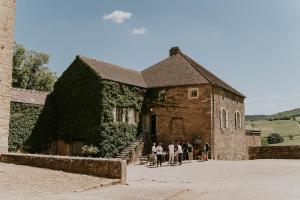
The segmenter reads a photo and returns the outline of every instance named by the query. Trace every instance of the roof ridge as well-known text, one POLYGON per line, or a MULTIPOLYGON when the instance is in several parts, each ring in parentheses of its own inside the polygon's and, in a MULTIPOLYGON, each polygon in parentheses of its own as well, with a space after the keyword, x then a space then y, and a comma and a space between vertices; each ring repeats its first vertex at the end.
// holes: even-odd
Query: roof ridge
POLYGON ((142 73, 150 69, 155 66, 164 62, 170 58, 175 56, 177 55, 173 55, 168 57, 167 57, 154 64, 151 65, 145 69, 141 71, 142 73))
MULTIPOLYGON (((207 81, 211 83, 212 81, 208 78, 207 77, 207 76, 200 71, 200 70, 195 67, 193 63, 191 63, 189 59, 186 58, 189 56, 187 56, 183 53, 181 51, 177 53, 180 54, 182 56, 183 56, 184 59, 191 64, 193 68, 197 71, 199 72, 197 73, 200 73, 206 80, 207 78, 207 81)), ((199 64, 197 65, 199 65, 204 68, 204 67, 199 64)))
POLYGON ((133 69, 125 67, 115 64, 105 61, 96 59, 96 58, 91 57, 82 55, 78 55, 79 57, 88 59, 93 60, 97 62, 98 62, 108 65, 115 67, 116 67, 126 70, 127 70, 135 72, 140 73, 142 72, 134 69, 133 69))
POLYGON ((237 94, 243 97, 245 97, 245 95, 244 95, 237 90, 235 89, 223 80, 217 76, 215 75, 204 67, 198 63, 188 56, 181 52, 179 52, 194 68, 203 76, 211 83, 212 83, 221 87, 237 94), (215 81, 218 81, 225 85, 226 87, 220 85, 215 81), (201 72, 199 68, 200 66, 201 70, 204 70, 204 74, 202 71, 201 72), (212 76, 210 78, 206 77, 208 76, 212 76))

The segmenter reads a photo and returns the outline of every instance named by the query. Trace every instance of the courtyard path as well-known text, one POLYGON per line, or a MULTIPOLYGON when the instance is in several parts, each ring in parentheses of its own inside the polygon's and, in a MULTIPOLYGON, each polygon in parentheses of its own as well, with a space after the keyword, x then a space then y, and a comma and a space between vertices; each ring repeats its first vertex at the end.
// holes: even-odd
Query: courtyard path
MULTIPOLYGON (((277 200, 300 200, 300 160, 254 160, 252 161, 217 161, 184 163, 184 165, 171 167, 167 166, 159 168, 150 168, 143 166, 128 166, 128 185, 118 185, 106 187, 98 187, 84 191, 73 192, 73 187, 80 187, 81 185, 76 185, 76 179, 68 178, 70 174, 61 172, 58 182, 54 176, 53 171, 47 170, 50 177, 45 180, 38 180, 39 184, 43 184, 43 195, 39 195, 35 192, 31 192, 31 196, 25 192, 28 190, 35 191, 31 189, 29 185, 34 185, 35 179, 41 179, 37 175, 31 173, 32 179, 27 180, 27 184, 16 183, 19 181, 6 179, 7 183, 2 183, 4 175, 0 172, 0 199, 8 194, 12 194, 20 200, 24 196, 17 196, 27 194, 29 198, 23 199, 73 199, 77 200, 106 199, 117 199, 132 200, 139 199, 150 200, 154 199, 159 200, 199 199, 210 200, 277 200), (47 189, 47 184, 53 184, 56 180, 58 187, 62 187, 54 192, 52 186, 47 189), (11 184, 6 189, 2 189, 5 184, 11 184), (69 180, 75 180, 68 186, 69 180), (12 184, 17 184, 13 188, 12 184), (67 189, 64 191, 63 187, 67 189)), ((94 177, 78 175, 80 180, 90 184, 94 177)), ((28 167, 21 167, 19 173, 25 169, 25 174, 28 167)), ((2 170, 4 164, 0 164, 0 171, 4 171, 2 170)))

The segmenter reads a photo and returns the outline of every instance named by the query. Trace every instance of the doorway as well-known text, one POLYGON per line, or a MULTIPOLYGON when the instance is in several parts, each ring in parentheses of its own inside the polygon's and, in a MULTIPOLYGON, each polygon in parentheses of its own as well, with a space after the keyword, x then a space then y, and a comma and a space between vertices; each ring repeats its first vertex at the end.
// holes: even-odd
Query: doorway
POLYGON ((152 115, 151 118, 151 129, 152 141, 157 142, 157 129, 156 125, 157 121, 157 115, 152 115))

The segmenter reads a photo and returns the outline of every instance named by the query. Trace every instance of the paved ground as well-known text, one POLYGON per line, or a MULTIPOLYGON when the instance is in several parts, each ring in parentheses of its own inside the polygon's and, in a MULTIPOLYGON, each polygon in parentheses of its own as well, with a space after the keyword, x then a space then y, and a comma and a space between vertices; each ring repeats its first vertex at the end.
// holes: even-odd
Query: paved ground
POLYGON ((193 199, 197 200, 201 199, 210 200, 254 200, 280 200, 300 200, 300 160, 255 160, 253 161, 216 161, 187 163, 178 167, 149 168, 144 166, 128 166, 128 185, 118 185, 106 187, 99 187, 92 189, 88 189, 91 184, 91 180, 95 181, 94 177, 76 175, 76 178, 72 178, 73 174, 64 173, 56 174, 50 170, 38 169, 4 164, 0 164, 0 198, 7 199, 13 194, 14 199, 33 199, 96 199, 143 199, 147 200, 154 199, 160 200, 167 199, 193 199), (87 187, 85 191, 73 192, 73 187, 78 189, 82 186, 80 181, 85 183, 87 187), (36 171, 30 175, 30 179, 23 183, 18 180, 24 180, 31 171, 36 171), (38 193, 39 187, 35 186, 37 183, 43 186, 43 193, 38 193), (58 190, 52 190, 53 186, 47 187, 56 183, 58 190), (21 175, 11 174, 11 168, 15 168, 15 172, 21 175), (46 179, 45 174, 37 172, 41 170, 49 174, 46 179), (11 178, 4 178, 7 176, 11 176, 11 178))

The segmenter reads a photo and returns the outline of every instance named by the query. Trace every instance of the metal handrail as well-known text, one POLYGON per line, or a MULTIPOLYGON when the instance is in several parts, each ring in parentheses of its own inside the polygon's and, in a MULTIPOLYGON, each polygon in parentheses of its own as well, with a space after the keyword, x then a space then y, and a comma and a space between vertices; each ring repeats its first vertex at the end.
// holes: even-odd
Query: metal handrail
POLYGON ((145 130, 140 134, 139 135, 133 142, 128 145, 121 151, 118 153, 121 154, 123 152, 133 144, 137 142, 142 139, 144 139, 144 138, 148 132, 148 129, 145 130))

